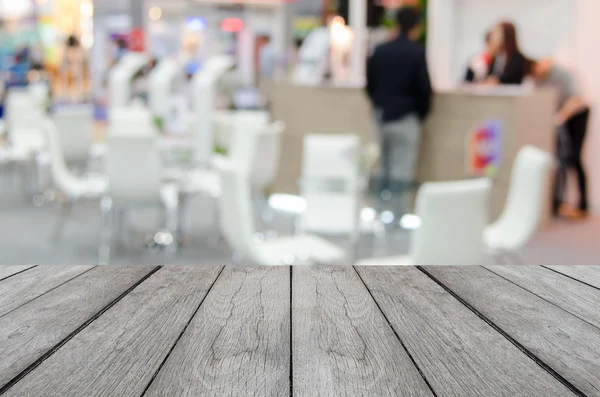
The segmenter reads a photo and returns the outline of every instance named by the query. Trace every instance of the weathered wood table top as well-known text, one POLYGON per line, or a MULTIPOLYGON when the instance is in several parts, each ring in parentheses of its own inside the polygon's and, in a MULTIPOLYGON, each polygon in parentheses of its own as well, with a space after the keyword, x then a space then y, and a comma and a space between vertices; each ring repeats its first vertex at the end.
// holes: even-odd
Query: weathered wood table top
POLYGON ((0 395, 32 397, 283 396, 420 396, 543 397, 600 396, 600 267, 299 267, 46 267, 0 266, 0 395))

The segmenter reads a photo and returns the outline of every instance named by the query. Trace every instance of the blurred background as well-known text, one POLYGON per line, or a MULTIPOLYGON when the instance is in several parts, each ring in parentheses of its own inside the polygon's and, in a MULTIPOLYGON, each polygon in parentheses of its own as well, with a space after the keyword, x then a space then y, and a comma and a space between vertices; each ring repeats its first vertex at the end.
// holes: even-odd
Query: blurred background
POLYGON ((600 253, 600 119, 595 113, 600 97, 600 58, 597 49, 599 2, 591 0, 169 0, 0 0, 0 264, 346 264, 596 264, 600 253))

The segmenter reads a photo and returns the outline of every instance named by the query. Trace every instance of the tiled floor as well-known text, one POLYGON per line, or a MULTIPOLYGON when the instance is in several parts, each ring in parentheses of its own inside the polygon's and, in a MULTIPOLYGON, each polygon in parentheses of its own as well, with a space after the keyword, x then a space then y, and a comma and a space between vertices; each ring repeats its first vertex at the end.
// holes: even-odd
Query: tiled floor
MULTIPOLYGON (((69 265, 96 264, 101 221, 98 202, 86 202, 76 205, 66 226, 62 240, 58 243, 51 242, 50 238, 58 219, 58 208, 52 204, 37 208, 33 206, 21 196, 9 193, 14 187, 14 182, 4 174, 0 179, 0 264, 58 264, 69 265)), ((114 264, 230 264, 232 255, 224 242, 214 244, 209 237, 214 234, 211 222, 214 203, 207 199, 197 198, 191 202, 190 209, 192 228, 191 243, 172 257, 166 257, 163 252, 150 252, 143 247, 143 236, 152 232, 156 222, 157 210, 134 214, 134 225, 141 231, 133 237, 131 247, 118 251, 114 258, 114 264)), ((534 240, 522 253, 522 260, 528 264, 559 265, 569 264, 590 265, 600 264, 600 218, 596 217, 580 223, 569 223, 565 221, 557 221, 539 235, 534 240)), ((408 248, 410 237, 408 233, 401 232, 389 237, 383 244, 368 236, 361 240, 358 251, 359 257, 386 256, 405 254, 408 248)), ((280 219, 281 230, 289 229, 290 220, 280 219)))

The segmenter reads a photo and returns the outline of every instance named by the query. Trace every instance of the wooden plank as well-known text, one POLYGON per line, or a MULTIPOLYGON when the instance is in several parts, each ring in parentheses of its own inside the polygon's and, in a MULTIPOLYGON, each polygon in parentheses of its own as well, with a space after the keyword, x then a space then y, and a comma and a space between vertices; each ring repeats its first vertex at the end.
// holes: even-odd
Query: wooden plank
POLYGON ((10 282, 0 284, 0 317, 13 310, 35 299, 51 290, 93 268, 90 266, 38 266, 38 267, 11 277, 10 282))
POLYGON ((0 281, 1 281, 18 273, 25 271, 34 267, 36 267, 32 265, 30 266, 0 266, 0 281))
POLYGON ((318 268, 296 267, 293 274, 293 376, 294 396, 434 396, 413 363, 367 290, 352 267, 322 267, 318 268))
POLYGON ((156 267, 97 267, 39 298, 0 318, 0 358, 0 391, 10 381, 33 364, 41 357, 132 286, 156 267))
POLYGON ((290 269, 285 267, 227 267, 222 274, 160 372, 144 397, 169 396, 289 396, 290 362, 290 269))
POLYGON ((551 303, 599 328, 600 328, 600 290, 581 283, 545 268, 537 266, 491 266, 485 268, 507 279, 551 303))
POLYGON ((217 267, 186 266, 188 267, 164 267, 134 289, 116 304, 75 336, 7 392, 5 396, 59 396, 63 397, 102 396, 139 397, 182 332, 220 271, 217 267))
POLYGON ((358 271, 388 319, 438 396, 535 397, 565 397, 574 395, 567 388, 539 366, 509 341, 415 267, 359 267, 358 271))
POLYGON ((600 330, 537 296, 480 267, 446 268, 428 268, 426 270, 511 337, 557 373, 589 397, 600 396, 600 330))
POLYGON ((547 268, 565 275, 600 289, 600 266, 548 266, 547 268))

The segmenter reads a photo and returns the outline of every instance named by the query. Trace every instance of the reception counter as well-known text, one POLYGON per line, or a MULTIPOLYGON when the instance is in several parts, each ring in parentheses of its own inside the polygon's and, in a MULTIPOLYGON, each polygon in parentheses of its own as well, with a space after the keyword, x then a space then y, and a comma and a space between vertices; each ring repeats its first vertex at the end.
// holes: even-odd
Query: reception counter
MULTIPOLYGON (((488 175, 495 181, 490 206, 490 219, 495 219, 501 212, 507 196, 512 165, 519 149, 528 143, 553 153, 554 139, 553 115, 556 101, 555 93, 549 90, 535 91, 517 87, 476 87, 467 89, 441 92, 435 94, 431 113, 424 125, 417 178, 418 182, 456 180, 488 175), (483 164, 474 157, 473 145, 483 146, 497 157, 489 164, 483 164)), ((312 133, 356 133, 366 143, 376 140, 377 136, 370 105, 362 89, 357 87, 305 86, 282 82, 273 86, 273 119, 285 121, 287 127, 283 138, 281 167, 275 190, 279 192, 296 193, 302 157, 302 140, 304 135, 312 133)))

